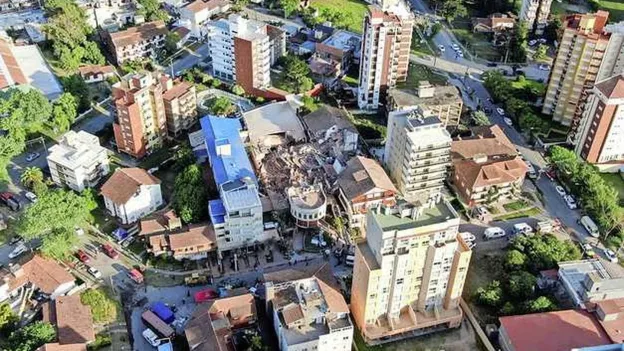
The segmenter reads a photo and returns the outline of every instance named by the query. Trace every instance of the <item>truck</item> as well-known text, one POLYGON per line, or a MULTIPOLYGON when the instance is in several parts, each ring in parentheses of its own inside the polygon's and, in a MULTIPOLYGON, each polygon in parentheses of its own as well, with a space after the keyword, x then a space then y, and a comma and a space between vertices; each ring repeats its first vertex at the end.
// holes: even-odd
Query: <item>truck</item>
POLYGON ((170 324, 175 320, 175 316, 173 311, 166 305, 162 302, 159 301, 152 304, 150 310, 155 314, 163 321, 168 324, 170 324))
POLYGON ((169 325, 159 318, 156 314, 149 310, 145 310, 141 316, 143 323, 164 338, 170 338, 175 335, 175 331, 169 325))
POLYGON ((194 273, 189 276, 184 277, 185 285, 190 286, 194 286, 207 284, 208 282, 208 277, 204 275, 200 275, 199 273, 194 273))

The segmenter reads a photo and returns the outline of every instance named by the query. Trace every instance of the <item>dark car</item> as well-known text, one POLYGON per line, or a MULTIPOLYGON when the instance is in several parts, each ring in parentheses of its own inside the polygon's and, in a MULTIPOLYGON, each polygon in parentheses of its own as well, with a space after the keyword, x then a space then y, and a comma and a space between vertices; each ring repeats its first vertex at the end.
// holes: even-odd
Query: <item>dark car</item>
POLYGON ((0 202, 4 204, 14 211, 18 211, 21 207, 21 204, 18 199, 16 195, 9 192, 3 192, 1 193, 0 194, 0 202))
POLYGON ((497 63, 493 62, 488 62, 487 65, 489 67, 497 67, 497 63))

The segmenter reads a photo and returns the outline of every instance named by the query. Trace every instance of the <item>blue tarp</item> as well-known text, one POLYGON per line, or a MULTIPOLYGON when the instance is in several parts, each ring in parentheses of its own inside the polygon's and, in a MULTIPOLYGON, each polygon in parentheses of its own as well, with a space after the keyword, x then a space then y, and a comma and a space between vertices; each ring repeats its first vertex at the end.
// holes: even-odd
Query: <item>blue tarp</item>
POLYGON ((150 309, 156 315, 167 324, 171 324, 175 319, 175 317, 173 311, 162 302, 157 302, 153 303, 150 309))
POLYGON ((256 177, 239 133, 242 128, 240 121, 238 119, 217 117, 208 115, 200 120, 201 127, 205 137, 208 155, 214 176, 215 182, 219 185, 229 181, 237 180, 248 177, 257 182, 256 177), (228 149, 227 145, 229 145, 229 152, 225 154, 217 152, 217 147, 221 146, 224 151, 228 149))
POLYGON ((122 228, 117 228, 112 232, 112 236, 118 240, 119 241, 120 241, 128 237, 129 233, 129 232, 122 228))
POLYGON ((157 350, 160 351, 173 351, 172 343, 168 342, 160 345, 159 345, 157 350))

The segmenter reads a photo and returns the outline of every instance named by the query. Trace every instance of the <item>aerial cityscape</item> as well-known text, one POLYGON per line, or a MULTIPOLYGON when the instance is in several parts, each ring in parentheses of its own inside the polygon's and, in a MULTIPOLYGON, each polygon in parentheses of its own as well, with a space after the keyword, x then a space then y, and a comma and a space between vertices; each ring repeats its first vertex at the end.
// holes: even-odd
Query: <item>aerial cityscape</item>
POLYGON ((624 0, 0 0, 0 350, 7 351, 546 351, 624 351, 624 0))

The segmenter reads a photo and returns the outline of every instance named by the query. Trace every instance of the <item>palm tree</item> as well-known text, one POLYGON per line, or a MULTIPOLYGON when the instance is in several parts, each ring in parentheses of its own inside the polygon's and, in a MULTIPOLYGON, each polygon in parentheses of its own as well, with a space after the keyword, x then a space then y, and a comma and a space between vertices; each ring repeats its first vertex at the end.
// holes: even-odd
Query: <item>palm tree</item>
POLYGON ((21 175, 20 180, 23 185, 27 188, 32 190, 36 184, 42 184, 44 178, 43 173, 41 169, 37 167, 27 167, 21 175))

